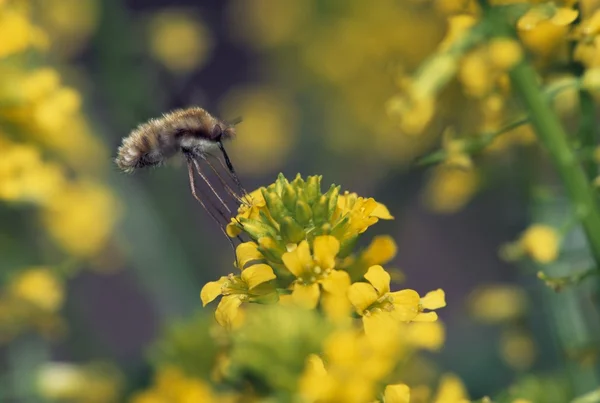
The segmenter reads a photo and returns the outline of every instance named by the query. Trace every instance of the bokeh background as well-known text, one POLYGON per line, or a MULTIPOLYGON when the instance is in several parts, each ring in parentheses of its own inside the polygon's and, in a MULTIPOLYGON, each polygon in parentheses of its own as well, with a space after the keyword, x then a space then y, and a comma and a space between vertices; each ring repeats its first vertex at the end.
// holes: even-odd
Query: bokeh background
MULTIPOLYGON (((174 108, 198 105, 226 120, 242 116, 237 138, 227 146, 241 180, 249 190, 271 183, 280 171, 287 176, 321 174, 326 187, 333 183, 386 204, 396 220, 378 224, 373 233, 390 234, 397 242, 399 252, 391 264, 402 272, 395 280, 422 293, 438 287, 445 289, 449 306, 438 313, 446 327, 447 341, 442 351, 421 358, 418 371, 428 375, 450 370, 462 377, 472 396, 492 395, 518 380, 530 379, 531 387, 547 387, 540 378, 524 378, 525 373, 551 374, 565 369, 564 332, 577 332, 583 322, 548 306, 582 306, 580 297, 568 290, 557 296, 534 277, 535 268, 507 263, 500 258, 499 246, 517 238, 532 218, 532 196, 552 201, 551 207, 534 213, 554 217, 564 201, 532 191, 530 172, 545 176, 536 151, 528 148, 533 136, 525 129, 489 152, 478 170, 443 171, 414 164, 417 158, 439 147, 442 132, 451 124, 462 132, 495 125, 495 99, 475 104, 453 83, 444 93, 435 117, 417 137, 390 117, 388 101, 398 92, 399 81, 434 51, 448 30, 445 14, 451 2, 410 1, 148 0, 0 0, 0 276, 3 286, 0 302, 0 402, 44 401, 44 380, 82 370, 124 400, 127 394, 148 384, 151 374, 146 352, 165 326, 200 310, 199 291, 204 283, 234 270, 228 242, 190 194, 184 164, 177 162, 129 175, 119 172, 112 162, 121 139, 140 123, 174 108)), ((589 345, 585 329, 572 343, 589 345)), ((582 239, 572 241, 572 254, 578 254, 582 239)))

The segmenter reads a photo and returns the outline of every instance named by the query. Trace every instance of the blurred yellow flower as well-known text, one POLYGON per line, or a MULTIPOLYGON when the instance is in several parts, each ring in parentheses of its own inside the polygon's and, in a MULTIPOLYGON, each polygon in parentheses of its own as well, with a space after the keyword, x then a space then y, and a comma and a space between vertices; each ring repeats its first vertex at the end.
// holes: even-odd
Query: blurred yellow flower
POLYGON ((37 268, 30 268, 20 272, 9 284, 9 291, 15 297, 28 302, 40 309, 52 312, 59 310, 62 306, 64 298, 64 287, 62 283, 53 273, 49 268, 41 267, 37 268))
POLYGON ((229 17, 232 30, 235 37, 249 45, 258 48, 267 48, 281 45, 296 40, 300 31, 307 22, 313 7, 312 2, 308 1, 286 3, 276 0, 235 0, 229 6, 229 17))
POLYGON ((225 402, 230 401, 223 396, 217 396, 212 390, 209 384, 202 380, 186 376, 181 369, 173 366, 161 367, 155 377, 154 385, 147 390, 134 395, 130 401, 132 403, 182 403, 203 402, 210 403, 225 402))
POLYGON ((66 182, 62 169, 56 164, 42 162, 39 150, 31 145, 19 144, 13 144, 7 142, 0 144, 3 157, 0 161, 0 199, 11 201, 19 201, 45 204, 61 190, 66 182))
POLYGON ((523 371, 531 368, 534 363, 537 351, 534 341, 529 333, 519 329, 509 329, 502 332, 500 352, 503 359, 511 368, 519 371, 523 371))
POLYGON ((541 224, 533 224, 524 232, 520 239, 519 243, 525 253, 539 263, 549 263, 553 261, 558 257, 560 244, 560 237, 556 229, 550 226, 541 224))
POLYGON ((64 57, 68 57, 73 55, 79 51, 87 42, 97 25, 99 17, 99 4, 98 0, 45 0, 35 5, 39 7, 39 14, 37 14, 44 29, 52 39, 52 51, 64 57))
POLYGON ((533 7, 524 15, 518 21, 517 26, 519 35, 524 45, 537 54, 545 58, 551 56, 565 44, 570 24, 577 19, 579 14, 577 10, 565 7, 556 7, 550 4, 540 4, 533 7))
POLYGON ((171 10, 167 9, 155 14, 152 18, 149 25, 150 45, 150 52, 152 56, 170 70, 176 73, 185 73, 202 67, 208 60, 211 54, 213 46, 213 41, 211 33, 201 22, 198 16, 182 10, 171 10))
POLYGON ((460 378, 453 374, 446 374, 441 377, 437 392, 433 400, 434 403, 469 403, 469 398, 465 387, 460 378))
POLYGON ((434 322, 414 322, 407 325, 405 330, 408 344, 415 348, 421 349, 425 349, 433 351, 438 351, 442 347, 445 340, 445 331, 444 327, 440 321, 434 322))
POLYGON ((474 169, 466 170, 448 167, 443 165, 434 168, 432 175, 425 188, 423 196, 425 204, 432 210, 439 213, 454 213, 460 209, 469 202, 479 186, 479 176, 474 169))
POLYGON ((343 295, 350 284, 350 278, 346 272, 335 270, 335 258, 339 250, 340 244, 338 240, 332 236, 319 236, 314 239, 312 256, 308 241, 302 240, 295 249, 282 255, 282 259, 287 269, 296 277, 296 281, 292 284, 292 299, 296 304, 309 308, 315 308, 321 295, 321 288, 328 293, 336 295, 343 295))
POLYGON ((383 403, 410 403, 410 389, 407 385, 403 384, 397 384, 395 385, 389 385, 385 387, 384 394, 384 398, 383 403))
POLYGON ((119 401, 121 388, 121 372, 113 365, 101 362, 93 362, 85 365, 59 362, 47 362, 39 368, 37 376, 37 389, 39 394, 46 399, 61 401, 75 401, 83 403, 111 403, 119 401))
POLYGON ((296 143, 296 135, 297 113, 296 106, 288 95, 269 87, 254 86, 238 88, 225 96, 221 103, 221 115, 227 119, 242 117, 242 121, 236 128, 236 141, 231 143, 231 153, 237 164, 245 171, 256 175, 271 172, 280 168, 287 160, 296 143))
POLYGON ((112 193, 105 187, 99 184, 88 181, 82 181, 70 184, 52 198, 44 208, 41 214, 42 221, 49 233, 60 247, 75 256, 88 257, 96 253, 103 248, 108 240, 116 222, 119 214, 117 202, 112 193))
POLYGON ((32 25, 27 17, 18 11, 2 7, 0 10, 0 38, 3 38, 0 42, 0 58, 24 51, 31 46, 43 46, 46 41, 44 33, 36 27, 32 25))
POLYGON ((484 322, 495 323, 513 320, 517 320, 525 314, 527 307, 527 298, 524 290, 518 287, 513 285, 494 284, 479 287, 474 290, 469 296, 467 301, 470 314, 476 319, 484 322))

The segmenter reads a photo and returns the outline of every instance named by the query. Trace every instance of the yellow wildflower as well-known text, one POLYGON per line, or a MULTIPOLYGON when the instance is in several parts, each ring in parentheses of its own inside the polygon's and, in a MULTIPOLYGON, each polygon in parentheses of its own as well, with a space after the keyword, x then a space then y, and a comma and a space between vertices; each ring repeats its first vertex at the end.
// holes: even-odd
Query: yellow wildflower
POLYGON ((469 398, 465 387, 460 378, 453 374, 444 374, 441 379, 435 397, 433 400, 434 403, 469 403, 469 398))
POLYGON ((431 178, 427 184, 423 195, 427 206, 434 211, 440 213, 452 213, 457 211, 470 201, 472 197, 477 190, 479 185, 479 176, 475 170, 465 170, 447 167, 443 165, 435 168, 431 178))
POLYGON ((61 308, 64 298, 64 286, 49 268, 42 267, 37 268, 30 268, 19 273, 17 277, 12 280, 9 286, 10 293, 14 296, 20 299, 28 302, 45 311, 54 312, 61 308))
POLYGON ((340 217, 348 217, 348 220, 343 237, 353 234, 359 234, 364 232, 368 227, 377 223, 379 219, 390 220, 394 218, 389 212, 386 206, 377 202, 372 198, 366 198, 360 197, 355 193, 346 192, 338 196, 337 205, 338 209, 334 214, 333 219, 340 217))
POLYGON ((88 182, 78 182, 64 188, 49 201, 42 212, 42 220, 50 234, 59 246, 74 255, 83 257, 93 255, 105 246, 116 222, 118 213, 118 207, 114 195, 106 188, 96 183, 88 182))
POLYGON ((0 38, 4 38, 0 42, 0 58, 24 51, 30 46, 35 45, 41 45, 45 43, 45 38, 43 33, 37 28, 32 25, 25 15, 15 10, 4 8, 0 10, 0 38))
POLYGON ((197 16, 192 15, 188 12, 175 10, 167 10, 159 13, 154 16, 150 24, 150 51, 152 56, 164 65, 168 69, 178 73, 188 72, 201 67, 206 63, 212 51, 213 43, 212 37, 208 29, 202 24, 197 16))
POLYGON ((262 258, 256 244, 252 242, 248 242, 239 245, 236 249, 237 265, 241 271, 240 275, 231 274, 220 278, 219 280, 207 283, 202 289, 200 295, 204 307, 222 294, 223 296, 215 312, 215 318, 221 326, 230 327, 237 323, 239 306, 244 302, 250 302, 277 296, 276 291, 268 282, 276 278, 272 268, 264 263, 252 263, 262 258))
MULTIPOLYGON (((379 339, 375 341, 363 334, 350 330, 333 332, 325 341, 323 349, 323 359, 313 355, 308 358, 304 373, 300 380, 300 395, 309 402, 320 401, 335 401, 353 403, 372 401, 380 381, 391 372, 397 359, 399 334, 394 332, 388 333, 389 327, 376 329, 386 339, 379 339)), ((393 387, 389 392, 389 397, 399 391, 393 387)))
POLYGON ((329 293, 336 295, 344 294, 351 283, 347 272, 335 270, 335 258, 339 251, 339 242, 334 236, 317 236, 313 243, 313 255, 307 241, 301 241, 293 251, 284 253, 282 259, 286 267, 296 278, 292 285, 292 298, 295 303, 308 308, 314 308, 318 304, 321 293, 321 288, 329 293))
POLYGON ((384 394, 384 403, 410 403, 410 389, 407 385, 403 384, 396 384, 394 385, 389 385, 385 387, 384 394))
POLYGON ((517 24, 519 35, 522 41, 529 49, 543 57, 548 57, 559 49, 561 45, 565 44, 567 34, 569 30, 569 25, 577 19, 578 15, 578 11, 570 8, 564 7, 557 8, 551 5, 541 4, 531 8, 527 13, 520 18, 517 24))
POLYGON ((527 304, 527 299, 524 290, 518 287, 512 285, 495 284, 476 288, 468 298, 468 307, 471 315, 475 318, 481 321, 493 323, 503 322, 520 318, 526 312, 527 304))
POLYGON ((440 289, 428 293, 422 299, 416 291, 407 289, 390 293, 390 276, 380 265, 371 266, 364 276, 368 283, 358 282, 351 285, 348 291, 348 296, 357 313, 362 316, 366 332, 372 334, 371 326, 374 320, 380 319, 403 322, 416 321, 437 321, 437 314, 433 312, 424 312, 425 308, 432 310, 446 306, 444 292, 440 289))
POLYGON ((522 235, 519 243, 524 252, 537 262, 542 263, 549 263, 553 261, 559 256, 560 237, 555 228, 541 224, 533 224, 522 235))
POLYGON ((414 348, 436 351, 442 347, 445 339, 445 331, 444 327, 440 321, 434 322, 418 322, 407 324, 405 331, 406 331, 407 343, 414 348))
POLYGON ((226 396, 217 396, 208 384, 202 380, 187 376, 178 368, 173 366, 161 367, 155 377, 154 385, 148 390, 138 393, 132 398, 131 403, 157 403, 161 402, 178 403, 204 402, 209 403, 223 402, 230 401, 226 396))

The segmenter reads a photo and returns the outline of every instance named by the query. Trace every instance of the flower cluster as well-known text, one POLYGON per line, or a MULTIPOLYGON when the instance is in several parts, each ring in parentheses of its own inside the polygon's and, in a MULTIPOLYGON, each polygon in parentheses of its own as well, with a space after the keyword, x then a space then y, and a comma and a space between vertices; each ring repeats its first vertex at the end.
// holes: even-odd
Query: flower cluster
POLYGON ((1 1, 0 7, 0 101, 0 210, 8 220, 0 231, 0 235, 14 235, 28 247, 15 249, 12 244, 6 244, 1 253, 8 264, 6 282, 0 290, 0 326, 1 342, 8 342, 25 330, 34 329, 43 334, 56 335, 65 327, 58 314, 63 302, 65 275, 79 266, 79 262, 93 257, 106 246, 118 217, 117 199, 107 185, 102 173, 108 164, 107 151, 92 133, 82 109, 80 92, 64 83, 58 70, 52 67, 30 62, 34 60, 43 60, 44 52, 53 46, 57 27, 49 12, 39 21, 34 21, 32 8, 28 1, 1 1), (23 228, 39 228, 35 236, 22 231, 23 228))
MULTIPOLYGON (((206 305, 221 296, 214 315, 221 328, 210 331, 206 319, 180 326, 165 337, 159 346, 160 366, 155 385, 134 398, 135 403, 150 401, 186 389, 175 385, 188 385, 189 395, 202 392, 206 402, 270 397, 277 401, 334 402, 364 402, 378 400, 388 402, 408 402, 411 388, 403 383, 401 374, 409 357, 419 349, 436 350, 443 344, 444 331, 434 311, 446 305, 444 292, 440 289, 422 295, 411 289, 392 291, 390 274, 382 267, 395 256, 396 246, 388 236, 376 237, 365 249, 357 250, 358 237, 379 220, 392 218, 385 206, 370 198, 364 198, 348 192, 340 193, 340 187, 332 186, 325 192, 321 191, 321 176, 297 177, 290 182, 281 174, 274 184, 251 193, 227 229, 231 236, 247 235, 251 240, 237 245, 235 265, 238 271, 206 284, 201 291, 202 304, 206 305), (168 385, 160 380, 167 374, 177 380, 168 385), (187 368, 187 378, 169 367, 187 368), (228 391, 230 395, 217 397, 217 390, 228 391)), ((453 403, 467 397, 462 393, 453 403)), ((185 401, 182 395, 172 401, 185 401)))

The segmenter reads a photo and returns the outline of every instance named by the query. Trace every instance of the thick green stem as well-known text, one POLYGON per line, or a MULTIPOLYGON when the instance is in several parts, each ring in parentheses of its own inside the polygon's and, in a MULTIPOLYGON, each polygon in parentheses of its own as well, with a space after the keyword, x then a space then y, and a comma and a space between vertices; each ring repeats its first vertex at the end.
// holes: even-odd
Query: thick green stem
MULTIPOLYGON (((595 107, 594 100, 591 94, 582 88, 579 92, 580 108, 580 120, 577 137, 581 143, 581 149, 594 149, 597 144, 597 136, 598 132, 596 128, 595 111, 595 107)), ((597 175, 597 165, 594 159, 592 158, 583 161, 584 168, 589 180, 593 180, 597 175)))
POLYGON ((538 83, 538 79, 532 67, 526 63, 522 63, 511 72, 511 79, 516 90, 520 95, 528 111, 530 120, 540 141, 547 150, 562 179, 573 208, 585 231, 592 254, 598 267, 600 267, 600 212, 593 190, 583 169, 569 143, 567 135, 560 121, 545 98, 538 83))

